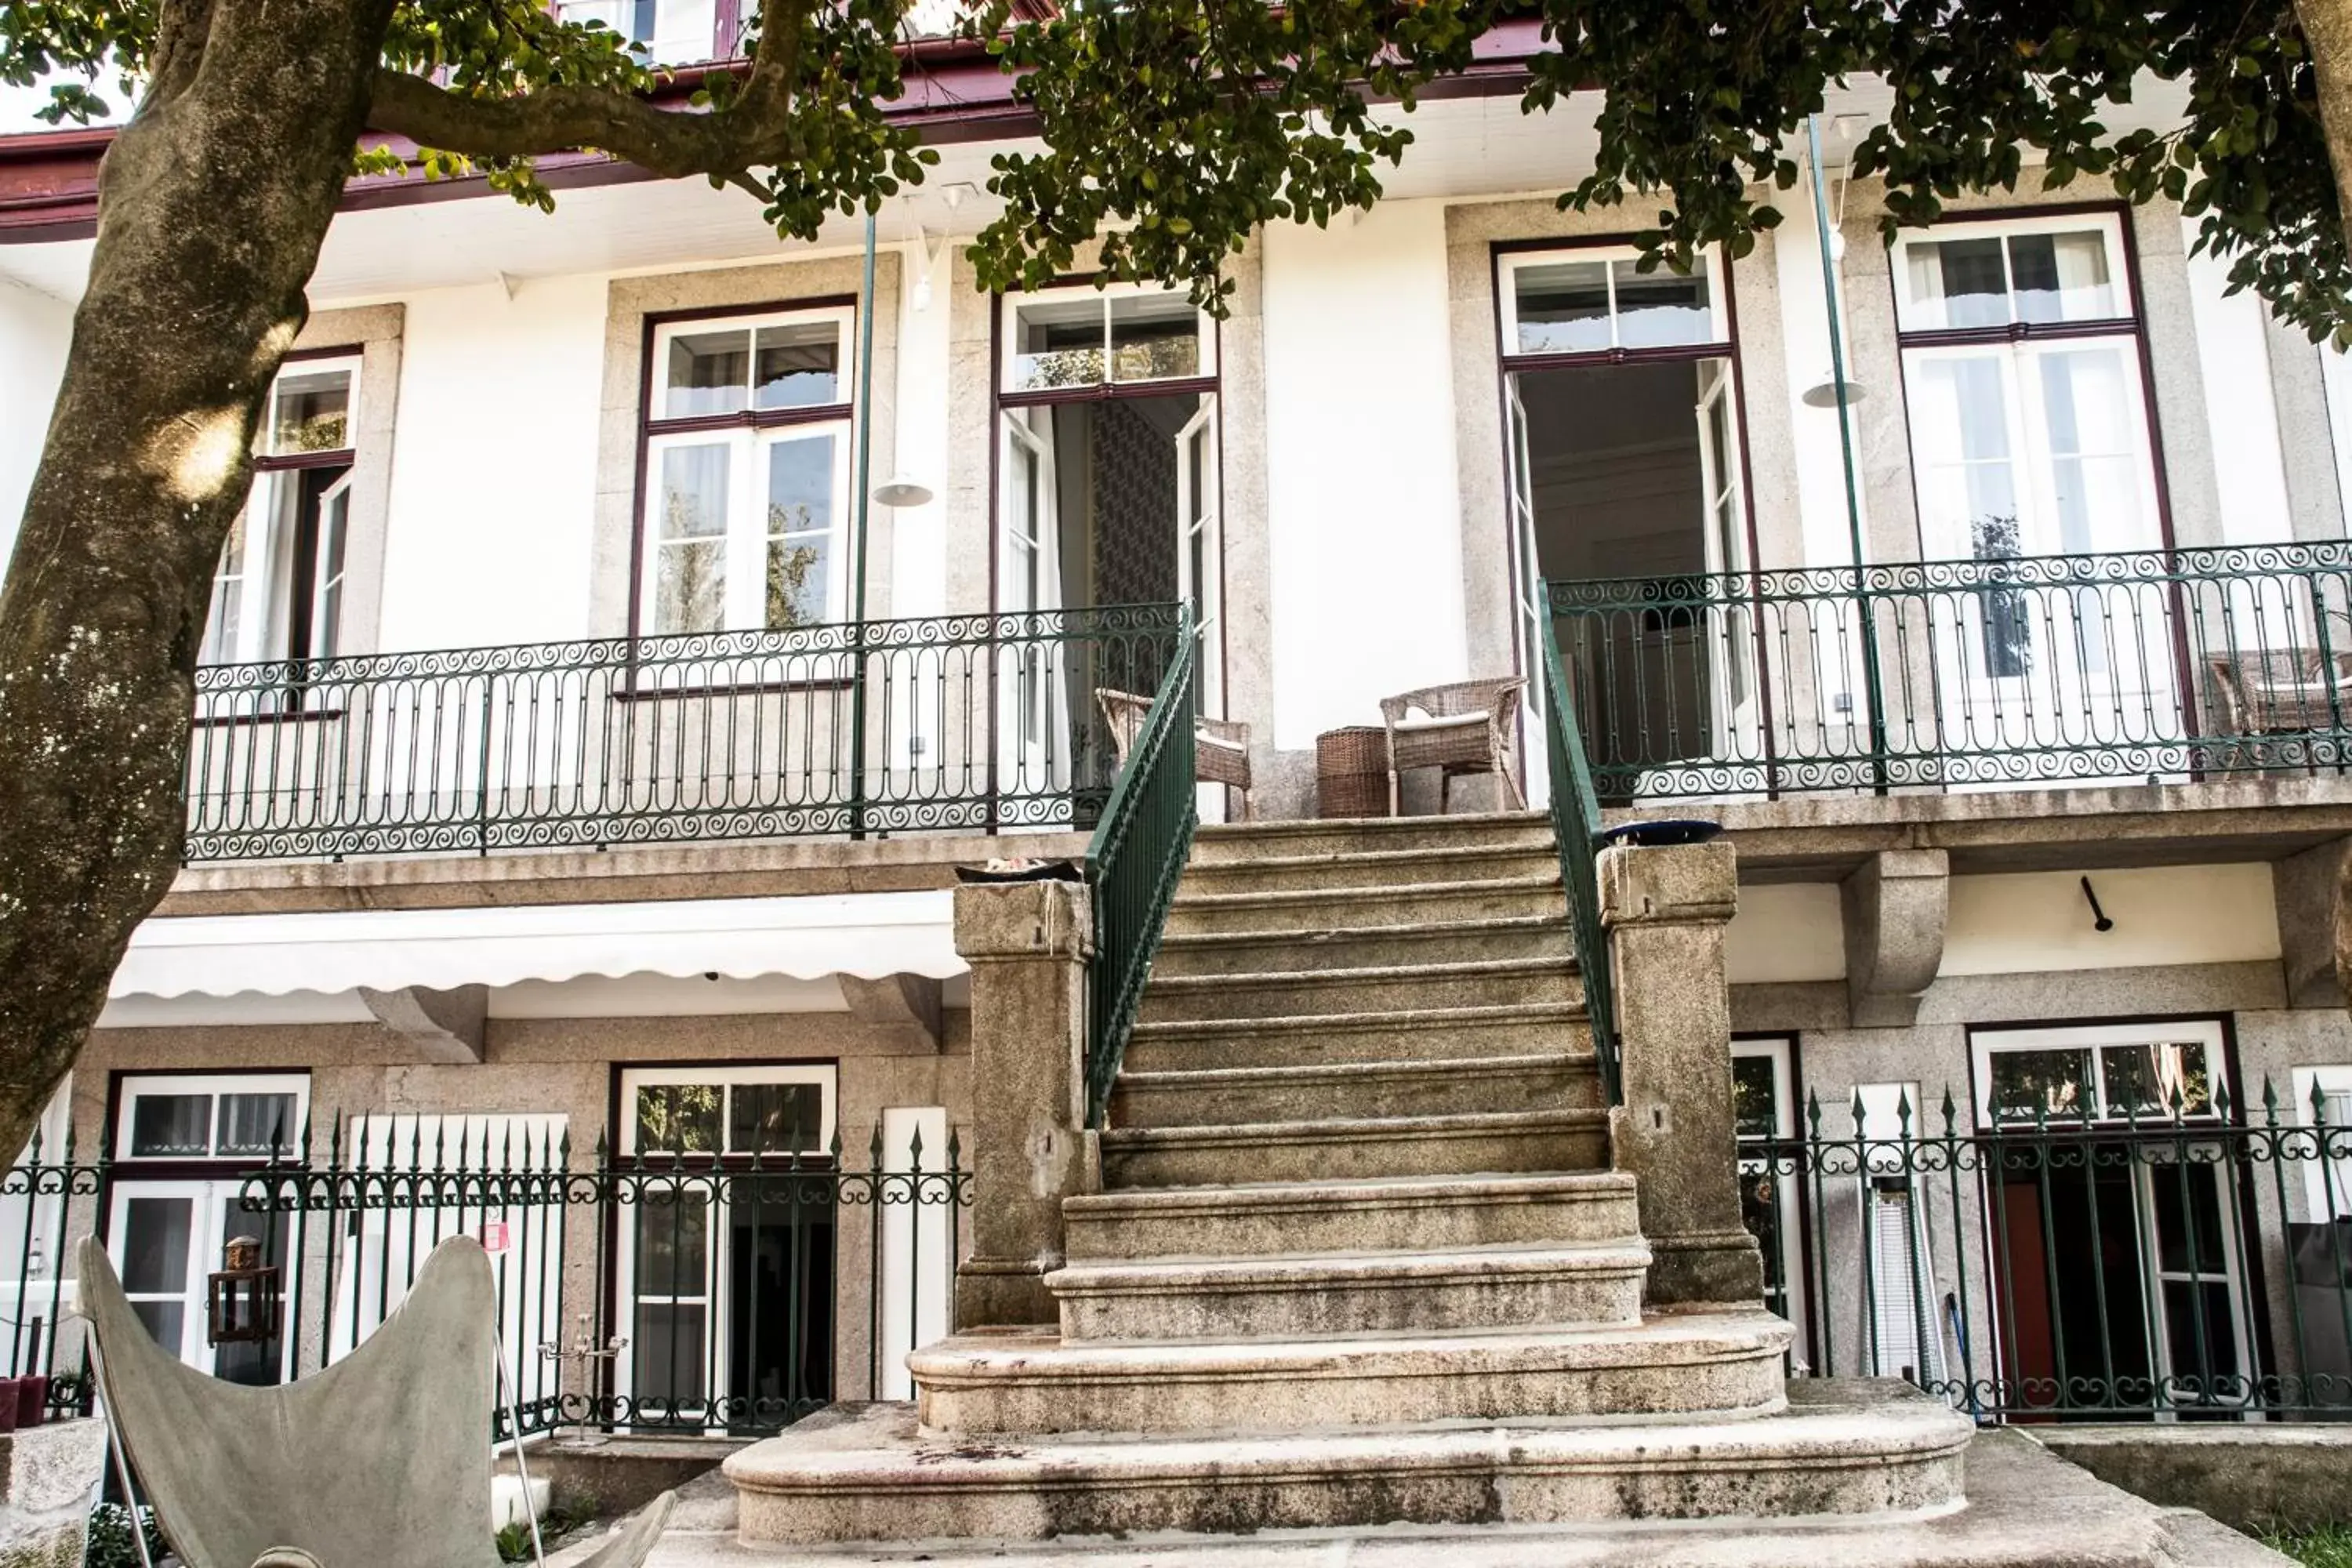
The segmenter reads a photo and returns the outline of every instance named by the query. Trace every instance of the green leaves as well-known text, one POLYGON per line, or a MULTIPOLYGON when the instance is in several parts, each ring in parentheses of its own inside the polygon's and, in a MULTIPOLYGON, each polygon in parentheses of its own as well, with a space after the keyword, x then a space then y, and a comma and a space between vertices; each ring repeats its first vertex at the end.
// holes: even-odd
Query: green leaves
MULTIPOLYGON (((1005 206, 970 250, 985 286, 1035 287, 1073 269, 1080 247, 1097 237, 1108 276, 1184 283, 1208 309, 1224 309, 1223 263, 1261 226, 1369 208, 1412 141, 1407 110, 1430 86, 1471 68, 1475 43, 1507 19, 1534 17, 1549 48, 1536 58, 1521 106, 1598 138, 1591 169, 1559 202, 1586 211, 1631 206, 1652 261, 1684 268, 1703 245, 1745 255, 1781 217, 1770 194, 1797 185, 1792 147, 1834 89, 1860 89, 1880 115, 1850 150, 1850 173, 1883 182, 1886 228, 1934 221, 1959 194, 2108 182, 2126 199, 2180 202, 2232 279, 2316 337, 2345 335, 2352 320, 2352 266, 2322 132, 2309 51, 2289 0, 1068 0, 1052 16, 1015 16, 1011 0, 975 0, 961 30, 992 51, 1043 141, 998 154, 990 184, 1005 206), (2108 124, 2151 82, 2163 84, 2162 110, 2118 134, 2108 124)), ((747 3, 746 51, 776 28, 771 77, 715 70, 695 82, 649 145, 687 149, 658 163, 753 191, 780 236, 810 238, 829 214, 867 212, 920 178, 934 156, 883 111, 899 94, 905 0, 771 0, 764 13, 747 3)), ((635 107, 669 82, 607 26, 560 20, 538 0, 395 0, 383 39, 384 65, 502 111, 555 90, 573 94, 570 125, 616 119, 577 107, 581 92, 635 107)), ((13 0, 0 7, 0 81, 53 83, 52 120, 100 119, 115 109, 98 86, 148 71, 174 0, 13 0)), ((533 206, 554 199, 510 134, 475 146, 504 157, 423 156, 426 178, 469 173, 533 206)), ((357 154, 355 173, 406 172, 381 145, 357 154)))
POLYGON ((1149 279, 1188 285, 1202 307, 1222 313, 1232 289, 1221 268, 1261 224, 1291 219, 1326 226, 1336 213, 1369 207, 1380 196, 1379 169, 1399 162, 1412 140, 1400 115, 1423 85, 1468 68, 1473 43, 1502 16, 1502 0, 1430 0, 1391 7, 1350 0, 1297 0, 1276 9, 1253 0, 1136 0, 1127 5, 1093 0, 1045 20, 1014 20, 1002 3, 976 14, 971 27, 1019 77, 1014 96, 1035 114, 1045 149, 1000 154, 989 186, 1006 205, 969 252, 985 287, 1038 287, 1072 269, 1079 246, 1100 236, 1100 268, 1111 279, 1149 279), (1372 104, 1383 98, 1398 104, 1375 114, 1372 104))

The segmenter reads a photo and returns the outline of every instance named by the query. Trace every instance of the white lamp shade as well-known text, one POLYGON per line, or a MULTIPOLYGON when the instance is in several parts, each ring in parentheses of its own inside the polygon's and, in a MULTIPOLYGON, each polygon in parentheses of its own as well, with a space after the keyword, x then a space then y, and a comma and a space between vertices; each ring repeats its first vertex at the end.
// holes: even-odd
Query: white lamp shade
MULTIPOLYGON (((1816 408, 1833 409, 1839 405, 1839 384, 1834 376, 1825 374, 1820 381, 1803 391, 1801 400, 1806 405, 1816 408)), ((1850 380, 1843 383, 1844 403, 1850 406, 1864 400, 1867 393, 1862 384, 1850 380)))
POLYGON ((904 475, 894 475, 873 491, 873 499, 877 503, 892 508, 920 507, 933 500, 933 491, 915 479, 904 475))

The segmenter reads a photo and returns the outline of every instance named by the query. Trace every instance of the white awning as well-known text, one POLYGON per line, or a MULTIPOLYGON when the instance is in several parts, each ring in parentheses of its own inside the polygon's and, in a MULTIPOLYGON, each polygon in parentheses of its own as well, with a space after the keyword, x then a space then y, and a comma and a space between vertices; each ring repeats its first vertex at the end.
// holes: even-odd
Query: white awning
POLYGON ((457 987, 638 974, 815 979, 837 973, 873 979, 900 973, 945 980, 967 972, 952 943, 952 891, 938 890, 721 900, 164 918, 141 925, 109 989, 110 997, 264 994, 457 987))

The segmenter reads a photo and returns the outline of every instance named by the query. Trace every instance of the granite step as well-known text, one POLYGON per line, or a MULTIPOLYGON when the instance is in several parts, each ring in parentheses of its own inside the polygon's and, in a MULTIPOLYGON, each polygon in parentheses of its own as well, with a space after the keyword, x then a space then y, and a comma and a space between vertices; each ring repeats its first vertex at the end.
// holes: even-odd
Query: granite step
POLYGON ((1187 863, 1180 886, 1187 892, 1205 894, 1369 888, 1391 889, 1538 875, 1548 869, 1557 875, 1559 864, 1556 848, 1550 842, 1490 845, 1473 843, 1334 854, 1263 855, 1221 861, 1187 863))
POLYGON ((1591 1052, 1557 1051, 1512 1057, 1121 1072, 1110 1103, 1110 1124, 1118 1128, 1226 1125, 1255 1121, 1300 1121, 1558 1108, 1600 1108, 1602 1103, 1596 1060, 1591 1052))
POLYGON ((1139 1024, 1131 1034, 1123 1062, 1129 1071, 1204 1070, 1219 1068, 1307 1066, 1395 1060, 1475 1060, 1489 1057, 1591 1051, 1591 1028, 1580 1001, 1571 1004, 1544 1004, 1481 1007, 1419 1008, 1290 1017, 1139 1024))
POLYGON ((1310 1431, 1456 1421, 1728 1419, 1769 1414, 1783 1406, 1782 1354, 1794 1331, 1784 1321, 1759 1310, 1653 1317, 1635 1325, 1241 1342, 1084 1343, 1034 1331, 960 1334, 908 1353, 924 1428, 965 1436, 1034 1437, 1063 1433, 1167 1434, 1310 1431))
POLYGON ((1553 847, 1553 831, 1548 816, 1534 811, 1389 818, 1338 818, 1201 826, 1195 836, 1192 863, 1202 866, 1265 857, 1347 854, 1447 847, 1468 844, 1517 848, 1553 847))
MULTIPOLYGON (((2294 1568, 2292 1560, 2198 1513, 2147 1503, 2047 1453, 2022 1429, 1985 1429, 1966 1440, 1965 1505, 1916 1484, 1938 1459, 1934 1443, 1900 1440, 1924 1400, 1893 1384, 1807 1379, 1790 1384, 1788 1413, 1741 1424, 1740 1437, 1753 1446, 1783 1432, 1811 1431, 1815 1441, 1750 1447, 1712 1477, 1679 1445, 1665 1455, 1677 1479, 1630 1486, 1612 1517, 1566 1521, 1530 1517, 1562 1496, 1552 1477, 1595 1478, 1609 1467, 1539 1450, 1517 1462, 1503 1443, 1522 1429, 1496 1428, 1483 1497, 1469 1486, 1480 1468, 1415 1457, 1390 1474, 1410 1490, 1377 1505, 1364 1439, 1292 1449, 1285 1482, 1267 1471, 1267 1442, 1233 1447, 1252 1475, 1217 1496, 1228 1512, 1154 1505, 1121 1518, 1198 1519, 1197 1531, 1079 1532, 1081 1523, 1105 1524, 1111 1510, 1075 1497, 1090 1459, 1108 1461, 1117 1484, 1140 1490, 1133 1444, 990 1445, 988 1458, 1032 1467, 1033 1491, 1005 1470, 985 1479, 959 1468, 976 1456, 915 1431, 908 1405, 835 1405, 788 1433, 799 1458, 746 1449, 744 1466, 791 1466, 800 1478, 751 1505, 755 1529, 797 1503, 819 1469, 852 1481, 866 1502, 807 1528, 887 1528, 899 1493, 877 1475, 887 1465, 923 1488, 904 1520, 937 1526, 957 1517, 1027 1529, 1030 1538, 981 1537, 845 1547, 740 1539, 745 1512, 732 1489, 705 1504, 689 1483, 647 1568, 841 1568, 842 1562, 975 1568, 2294 1568), (1872 1491, 1864 1472, 1889 1461, 1910 1472, 1913 1481, 1872 1491), (1366 1501, 1367 1523, 1334 1522, 1342 1486, 1366 1501), (1455 1479, 1462 1515, 1438 1518, 1440 1476, 1455 1479), (1314 1528, 1257 1527, 1256 1519, 1320 1518, 1314 1528), (1837 1410, 1849 1419, 1843 1434, 1827 1433, 1816 1418, 1837 1410), (1820 1512, 1796 1489, 1809 1481, 1819 1488, 1820 1512), (1715 1502, 1742 1510, 1710 1518, 1715 1502), (1876 1499, 1914 1504, 1873 1510, 1876 1499)), ((1190 1478, 1161 1470, 1162 1493, 1186 1494, 1190 1478)))
POLYGON ((1106 1131, 1099 1136, 1105 1186, 1113 1188, 1229 1185, 1253 1183, 1454 1174, 1576 1172, 1607 1168, 1609 1128, 1607 1113, 1599 1110, 1572 1109, 1455 1115, 1106 1131))
POLYGON ((1154 977, 1244 973, 1313 967, 1360 968, 1413 964, 1453 958, 1485 960, 1573 957, 1572 934, 1563 908, 1543 914, 1364 928, 1316 925, 1272 931, 1182 934, 1164 938, 1152 962, 1154 977))
POLYGON ((1125 1259, 1252 1257, 1297 1252, 1454 1250, 1493 1246, 1587 1243, 1631 1238, 1639 1231, 1633 1179, 1617 1172, 1563 1174, 1305 1182, 1213 1188, 1130 1189, 1072 1197, 1064 1201, 1066 1254, 1073 1264, 1125 1259))
POLYGON ((1553 957, 1427 963, 1355 969, 1323 968, 1223 975, 1150 976, 1145 985, 1139 1017, 1139 1023, 1328 1016, 1354 1012, 1581 1002, 1582 987, 1573 958, 1553 957))
POLYGON ((1556 862, 1542 868, 1501 876, 1402 886, 1358 886, 1213 893, 1180 887, 1171 903, 1166 930, 1170 936, 1294 929, 1308 923, 1329 929, 1375 929, 1455 921, 1522 917, 1565 919, 1566 900, 1556 862))
POLYGON ((1578 1246, 1203 1259, 1165 1259, 1066 1265, 1045 1278, 1058 1304, 1063 1342, 1353 1338, 1377 1334, 1454 1332, 1542 1327, 1638 1326, 1649 1251, 1637 1238, 1578 1246))
POLYGON ((1654 1426, 1536 1426, 1194 1437, 1152 1443, 1064 1441, 1009 1447, 922 1436, 903 1406, 871 1406, 862 1417, 791 1431, 731 1456, 723 1468, 739 1490, 739 1532, 743 1542, 826 1542, 1131 1537, 1166 1532, 1233 1533, 1379 1525, 1584 1523, 1690 1518, 1916 1515, 1958 1503, 1971 1426, 1939 1405, 1809 1407, 1758 1419, 1654 1426))

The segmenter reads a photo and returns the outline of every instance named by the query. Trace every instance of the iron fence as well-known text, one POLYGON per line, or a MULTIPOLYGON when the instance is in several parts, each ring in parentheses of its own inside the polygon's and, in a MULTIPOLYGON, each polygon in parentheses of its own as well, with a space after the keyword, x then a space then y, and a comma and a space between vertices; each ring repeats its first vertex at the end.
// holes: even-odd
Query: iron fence
POLYGON ((1547 595, 1600 797, 1611 801, 1826 790, 1871 790, 2064 781, 2155 782, 2233 773, 2342 768, 2352 757, 2352 544, 2337 542, 2112 554, 2029 557, 2002 552, 1994 539, 1976 560, 1548 584, 1547 595))
MULTIPOLYGON (((2352 1128, 2330 1123, 2324 1098, 2286 1106, 2266 1081, 2262 1106, 2244 1119, 2219 1088, 2208 1099, 2194 1086, 2103 1121, 2064 1121, 2043 1111, 1979 1128, 1963 1125, 1949 1091, 1931 1118, 1901 1100, 1869 1135, 1832 1136, 1815 1100, 1798 1136, 1742 1135, 1739 1145, 1743 1209, 1765 1257, 1769 1302, 1800 1326, 1793 1370, 1826 1375, 1903 1376, 1985 1422, 2352 1418, 2352 1128)), ((1849 1110, 1858 1131, 1873 1120, 1858 1096, 1849 1110)))
POLYGON ((574 1158, 567 1138, 508 1119, 366 1117, 336 1127, 320 1161, 285 1156, 226 1181, 157 1183, 131 1163, 43 1164, 37 1149, 0 1184, 0 1268, 16 1262, 8 1375, 50 1374, 53 1410, 87 1410, 88 1351, 71 1314, 76 1287, 56 1265, 68 1236, 105 1229, 113 1192, 130 1181, 148 1202, 168 1201, 173 1185, 230 1194, 226 1227, 249 1230, 280 1280, 278 1333, 262 1343, 207 1345, 203 1325, 208 1260, 191 1253, 194 1225, 161 1247, 110 1238, 135 1310, 188 1361, 230 1380, 268 1384, 314 1373, 347 1356, 395 1310, 434 1247, 453 1236, 474 1236, 488 1248, 497 1282, 502 1404, 493 1436, 572 1427, 627 1433, 772 1433, 836 1399, 909 1398, 903 1353, 945 1333, 971 1184, 956 1135, 885 1141, 878 1126, 865 1151, 782 1149, 740 1155, 574 1158))
POLYGON ((1094 692, 1156 690, 1182 644, 1176 605, 1132 605, 817 626, 784 630, 531 645, 205 668, 198 672, 187 782, 189 861, 584 846, 651 842, 1094 825, 1118 768, 1094 692))
MULTIPOLYGON (((1173 662, 1137 731, 1125 766, 1087 851, 1086 865, 1094 923, 1095 952, 1088 972, 1089 1035, 1086 1066, 1088 1126, 1100 1127, 1141 1000, 1142 993, 1197 828, 1196 658, 1173 662)), ((1188 642, 1192 626, 1188 607, 1181 621, 1188 642)))

